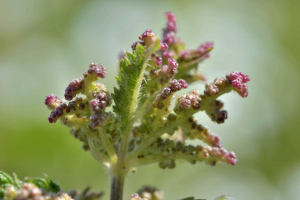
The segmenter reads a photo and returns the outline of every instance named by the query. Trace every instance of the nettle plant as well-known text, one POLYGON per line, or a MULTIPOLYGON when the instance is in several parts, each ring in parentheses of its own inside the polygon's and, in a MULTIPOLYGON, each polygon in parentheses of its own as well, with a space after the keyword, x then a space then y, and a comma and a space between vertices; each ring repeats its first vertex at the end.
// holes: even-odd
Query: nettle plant
POLYGON ((224 78, 216 78, 213 83, 205 85, 205 90, 202 95, 197 90, 193 90, 183 95, 179 95, 172 106, 175 93, 188 87, 188 84, 204 79, 202 75, 196 72, 199 63, 210 57, 209 53, 213 48, 213 42, 207 42, 194 50, 186 50, 181 39, 176 36, 177 25, 174 13, 166 13, 167 25, 163 30, 163 38, 162 42, 151 30, 146 30, 132 46, 133 52, 120 53, 119 73, 116 77, 117 86, 112 93, 107 90, 104 84, 95 82, 106 76, 106 69, 102 64, 91 63, 87 72, 80 78, 72 80, 66 89, 64 96, 68 103, 59 97, 51 94, 46 97, 45 104, 52 110, 48 119, 50 123, 54 123, 58 120, 70 128, 73 136, 83 142, 83 148, 89 151, 96 160, 104 165, 111 177, 111 200, 118 200, 122 199, 124 181, 126 176, 131 170, 141 166, 156 163, 163 169, 175 167, 176 160, 184 160, 192 164, 203 162, 214 166, 218 162, 222 162, 235 165, 237 161, 234 153, 226 151, 222 146, 219 137, 197 122, 192 115, 203 110, 214 122, 223 123, 227 117, 227 111, 223 110, 223 103, 216 99, 224 94, 235 90, 241 97, 247 97, 248 93, 247 82, 251 79, 242 73, 232 72, 224 78), (201 145, 186 145, 186 140, 200 140, 207 144, 207 148, 201 145), (109 105, 113 107, 113 112, 105 110, 109 105), (85 98, 75 96, 79 94, 85 95, 85 98))
MULTIPOLYGON (((222 95, 234 91, 244 98, 248 96, 247 82, 250 80, 249 76, 239 72, 231 72, 223 78, 216 78, 213 83, 205 84, 205 89, 203 94, 196 90, 192 90, 183 95, 175 95, 178 91, 188 88, 188 85, 200 80, 205 82, 205 77, 196 71, 199 64, 210 57, 210 53, 213 48, 213 42, 207 42, 192 50, 187 50, 180 38, 176 36, 177 25, 174 13, 166 13, 167 25, 163 30, 163 39, 161 40, 150 30, 146 30, 132 46, 132 52, 120 52, 119 57, 119 72, 116 78, 117 85, 112 92, 107 91, 105 85, 96 81, 106 77, 106 69, 102 64, 91 63, 88 70, 84 73, 83 77, 72 80, 65 90, 65 100, 51 94, 46 97, 45 103, 51 111, 48 121, 55 124, 58 120, 70 128, 73 136, 83 142, 83 150, 88 150, 99 163, 103 164, 111 177, 111 200, 121 200, 123 192, 125 178, 128 173, 138 167, 155 163, 162 169, 175 168, 177 160, 184 160, 192 164, 202 162, 214 166, 218 162, 235 165, 237 161, 235 154, 224 149, 218 136, 202 125, 192 116, 198 112, 204 111, 214 123, 222 124, 227 118, 227 111, 223 110, 223 102, 217 99, 222 95), (195 146, 186 144, 187 140, 200 140, 208 146, 199 145, 195 146), (106 111, 111 106, 113 111, 106 111), (78 97, 79 93, 83 97, 78 97)), ((144 199, 161 199, 160 193, 150 188, 131 196, 131 200, 144 199)))

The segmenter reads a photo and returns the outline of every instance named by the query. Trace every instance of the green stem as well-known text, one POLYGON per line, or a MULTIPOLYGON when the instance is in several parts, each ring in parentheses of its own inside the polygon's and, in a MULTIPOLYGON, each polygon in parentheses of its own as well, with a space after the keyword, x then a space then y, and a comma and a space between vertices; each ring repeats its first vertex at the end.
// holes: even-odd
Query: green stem
POLYGON ((98 130, 99 134, 99 136, 92 134, 88 134, 89 138, 90 137, 99 143, 107 152, 109 156, 112 163, 116 163, 117 161, 117 156, 114 149, 112 144, 111 142, 104 131, 99 128, 98 130))
POLYGON ((106 131, 104 131, 100 128, 98 129, 100 136, 101 140, 104 148, 105 148, 113 163, 117 163, 117 161, 118 159, 112 143, 107 136, 105 132, 106 131))
POLYGON ((123 198, 123 190, 124 186, 125 176, 124 174, 120 174, 116 175, 111 175, 111 191, 110 200, 122 200, 123 198))
POLYGON ((91 149, 90 148, 90 152, 95 159, 99 162, 104 164, 105 165, 109 164, 110 166, 111 162, 111 158, 110 160, 106 155, 99 151, 99 149, 94 145, 93 138, 90 137, 90 135, 87 135, 87 137, 88 143, 91 149))

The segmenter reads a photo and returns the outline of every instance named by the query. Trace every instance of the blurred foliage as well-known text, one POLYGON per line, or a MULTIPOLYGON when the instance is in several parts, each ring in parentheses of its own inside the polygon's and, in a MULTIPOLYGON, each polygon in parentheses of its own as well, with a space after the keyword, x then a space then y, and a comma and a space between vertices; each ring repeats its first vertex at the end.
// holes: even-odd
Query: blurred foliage
MULTIPOLYGON (((249 74, 252 79, 249 85, 249 98, 242 100, 233 95, 224 98, 225 106, 229 113, 229 120, 221 126, 210 122, 206 115, 195 116, 214 131, 224 137, 224 148, 235 151, 239 160, 236 167, 221 165, 214 167, 201 165, 191 166, 182 164, 173 170, 162 170, 155 166, 146 166, 128 178, 124 196, 128 196, 143 184, 150 184, 164 190, 166 199, 175 199, 179 196, 193 196, 210 199, 225 194, 237 199, 300 199, 298 189, 300 177, 299 114, 300 54, 300 4, 299 0, 281 1, 254 0, 250 1, 139 1, 44 1, 31 0, 25 1, 0 1, 0 92, 1 96, 0 113, 0 169, 9 173, 16 172, 22 178, 26 176, 38 177, 46 173, 66 189, 82 189, 89 185, 95 190, 105 190, 108 196, 109 180, 103 168, 80 148, 81 144, 68 134, 68 130, 59 124, 51 125, 47 122, 48 111, 44 105, 45 96, 50 93, 62 96, 65 88, 71 80, 86 70, 90 62, 102 63, 108 68, 107 78, 103 81, 111 92, 114 85, 113 78, 117 71, 117 54, 122 47, 130 51, 130 46, 145 29, 150 28, 159 35, 165 22, 163 12, 174 11, 178 20, 179 34, 188 46, 192 48, 207 40, 214 40, 215 47, 209 60, 203 64, 201 71, 205 73, 210 81, 231 71, 236 70, 249 74)), ((204 85, 199 83, 189 87, 202 90, 204 85)))
POLYGON ((41 189, 42 189, 47 192, 52 192, 56 194, 57 193, 61 191, 60 186, 55 183, 46 175, 45 174, 45 178, 36 178, 26 177, 24 181, 19 180, 16 174, 14 172, 12 177, 8 174, 2 171, 0 171, 0 198, 3 198, 5 192, 4 192, 6 187, 11 186, 15 187, 16 189, 20 189, 23 182, 31 183, 41 189))

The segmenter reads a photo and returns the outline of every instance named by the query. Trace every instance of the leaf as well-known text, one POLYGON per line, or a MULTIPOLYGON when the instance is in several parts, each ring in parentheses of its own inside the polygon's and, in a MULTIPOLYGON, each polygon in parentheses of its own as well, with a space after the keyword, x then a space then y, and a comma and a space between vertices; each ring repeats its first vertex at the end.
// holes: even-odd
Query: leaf
POLYGON ((0 171, 0 198, 4 198, 5 188, 9 186, 15 186, 15 184, 14 180, 11 176, 6 173, 2 171, 0 171))
POLYGON ((12 177, 6 173, 2 171, 0 171, 0 187, 2 187, 2 185, 9 184, 14 185, 14 182, 12 177))
POLYGON ((153 53, 160 48, 159 39, 156 38, 151 46, 146 50, 141 44, 137 44, 136 49, 133 53, 127 52, 125 57, 120 62, 120 68, 119 75, 116 79, 119 88, 114 88, 114 93, 112 94, 115 104, 113 108, 115 112, 122 116, 123 115, 128 115, 135 111, 137 106, 140 95, 141 89, 141 85, 144 78, 144 73, 151 55, 153 53))
POLYGON ((48 192, 51 192, 56 193, 60 191, 61 190, 58 184, 54 183, 47 175, 43 175, 45 176, 44 180, 43 178, 35 178, 27 177, 25 178, 26 182, 31 183, 42 189, 43 189, 48 192))
POLYGON ((20 178, 18 178, 16 173, 13 173, 13 179, 16 187, 19 189, 21 188, 22 181, 20 180, 18 179, 20 178))
POLYGON ((132 53, 127 52, 125 58, 120 61, 120 69, 119 76, 115 78, 120 89, 114 88, 114 94, 112 94, 115 104, 114 108, 114 112, 115 112, 121 115, 127 113, 132 112, 135 105, 132 105, 132 101, 136 98, 137 93, 136 89, 138 84, 140 84, 141 78, 141 73, 144 73, 144 69, 145 55, 144 56, 145 50, 142 45, 138 44, 135 51, 132 53))
POLYGON ((46 179, 49 185, 49 191, 57 193, 57 192, 61 191, 60 186, 59 185, 55 183, 50 179, 49 178, 46 174, 45 176, 45 180, 46 179))

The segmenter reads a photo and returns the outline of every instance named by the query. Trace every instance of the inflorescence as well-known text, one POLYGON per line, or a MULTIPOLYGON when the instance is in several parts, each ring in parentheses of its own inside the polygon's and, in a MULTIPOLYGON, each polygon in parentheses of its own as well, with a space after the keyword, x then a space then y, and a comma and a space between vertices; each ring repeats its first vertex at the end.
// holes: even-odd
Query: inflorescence
MULTIPOLYGON (((196 71, 199 64, 210 57, 210 53, 213 48, 213 42, 205 42, 195 49, 190 50, 185 48, 183 41, 176 35, 178 28, 174 13, 166 13, 167 24, 163 31, 163 39, 159 40, 150 28, 140 35, 138 41, 132 44, 132 52, 120 52, 119 57, 119 74, 116 78, 118 86, 113 93, 107 91, 104 84, 95 82, 106 77, 106 68, 102 65, 91 63, 88 70, 79 78, 72 80, 65 90, 65 100, 52 94, 47 96, 45 102, 48 108, 52 110, 48 119, 50 123, 54 123, 58 120, 71 129, 71 133, 82 142, 85 150, 89 150, 95 159, 104 164, 112 171, 115 165, 122 165, 122 169, 128 171, 132 168, 157 162, 161 168, 174 168, 177 160, 185 160, 190 163, 203 162, 214 166, 217 162, 221 162, 235 165, 237 161, 235 153, 226 151, 222 146, 219 136, 213 133, 207 128, 197 122, 193 117, 195 113, 203 111, 209 116, 211 120, 219 124, 224 123, 228 116, 227 110, 223 110, 224 103, 217 99, 223 94, 235 91, 242 97, 248 97, 248 89, 247 82, 251 80, 248 75, 234 71, 222 78, 216 78, 213 83, 205 84, 205 89, 202 95, 198 90, 193 90, 185 94, 175 95, 178 91, 188 88, 188 84, 205 80, 204 76, 196 71), (186 144, 190 140, 200 140, 209 146, 199 145, 195 146, 186 144), (113 105, 113 112, 105 109, 113 105), (175 107, 171 104, 175 97, 175 107)), ((140 199, 141 195, 131 196, 131 199, 140 199)))

